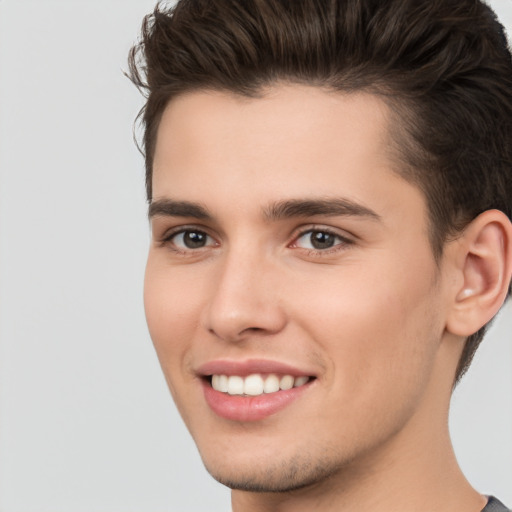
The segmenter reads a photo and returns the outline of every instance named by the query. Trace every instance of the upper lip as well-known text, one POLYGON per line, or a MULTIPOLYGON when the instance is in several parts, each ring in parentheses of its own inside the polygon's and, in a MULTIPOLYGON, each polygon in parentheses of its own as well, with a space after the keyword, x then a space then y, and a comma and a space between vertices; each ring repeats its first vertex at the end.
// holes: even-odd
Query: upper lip
POLYGON ((232 360, 219 360, 210 361, 198 367, 197 372, 200 376, 221 375, 230 375, 245 376, 253 374, 273 374, 290 375, 295 377, 304 376, 315 376, 309 371, 300 369, 289 364, 271 360, 259 359, 253 359, 240 361, 232 360))

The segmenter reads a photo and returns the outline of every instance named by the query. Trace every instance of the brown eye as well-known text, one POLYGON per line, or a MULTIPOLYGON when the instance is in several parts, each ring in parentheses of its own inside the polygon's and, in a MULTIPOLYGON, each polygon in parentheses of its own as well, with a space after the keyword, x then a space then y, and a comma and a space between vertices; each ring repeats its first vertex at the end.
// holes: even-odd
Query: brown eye
POLYGON ((334 246, 336 242, 336 237, 329 233, 319 231, 313 232, 309 235, 310 239, 311 246, 316 249, 325 249, 330 248, 334 246))
POLYGON ((324 230, 308 230, 299 236, 294 244, 295 247, 312 250, 320 251, 330 249, 337 246, 348 245, 350 241, 332 232, 324 230))
POLYGON ((183 230, 171 236, 169 240, 173 245, 182 250, 191 250, 203 248, 209 246, 215 245, 214 240, 204 232, 196 230, 183 230))

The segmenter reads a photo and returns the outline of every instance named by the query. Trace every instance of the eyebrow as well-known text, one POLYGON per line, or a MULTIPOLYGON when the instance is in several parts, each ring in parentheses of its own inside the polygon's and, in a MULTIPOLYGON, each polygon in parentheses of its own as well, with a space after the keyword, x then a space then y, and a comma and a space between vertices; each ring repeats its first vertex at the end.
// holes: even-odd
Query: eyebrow
MULTIPOLYGON (((328 199, 298 199, 286 200, 273 203, 263 210, 263 217, 270 221, 276 221, 300 217, 307 217, 320 215, 325 216, 344 216, 363 217, 375 220, 380 220, 380 216, 369 208, 346 198, 330 198, 328 199)), ((149 219, 155 216, 188 217, 203 220, 212 220, 213 218, 208 209, 198 203, 168 199, 160 199, 152 202, 149 207, 148 214, 149 219)))
POLYGON ((367 207, 346 198, 331 198, 327 199, 305 199, 285 200, 271 205, 263 212, 266 218, 273 221, 286 219, 296 217, 306 217, 318 215, 327 216, 345 216, 364 217, 375 220, 380 220, 381 217, 374 211, 367 207))
POLYGON ((148 216, 150 219, 155 216, 189 217, 205 220, 211 220, 212 216, 205 207, 197 203, 186 201, 178 201, 170 199, 160 199, 155 201, 154 201, 149 205, 148 216))

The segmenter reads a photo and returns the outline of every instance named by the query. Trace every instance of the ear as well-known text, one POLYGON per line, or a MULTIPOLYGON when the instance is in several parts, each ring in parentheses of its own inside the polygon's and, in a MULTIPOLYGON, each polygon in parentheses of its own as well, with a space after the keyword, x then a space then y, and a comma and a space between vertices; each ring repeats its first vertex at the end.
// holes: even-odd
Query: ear
POLYGON ((457 274, 457 278, 453 280, 454 286, 452 290, 452 306, 449 311, 446 328, 451 333, 460 336, 466 337, 476 332, 494 317, 502 305, 507 295, 511 281, 512 269, 512 224, 508 218, 503 212, 496 210, 489 210, 482 213, 467 226, 462 235, 456 242, 453 257, 455 264, 454 270, 457 274))

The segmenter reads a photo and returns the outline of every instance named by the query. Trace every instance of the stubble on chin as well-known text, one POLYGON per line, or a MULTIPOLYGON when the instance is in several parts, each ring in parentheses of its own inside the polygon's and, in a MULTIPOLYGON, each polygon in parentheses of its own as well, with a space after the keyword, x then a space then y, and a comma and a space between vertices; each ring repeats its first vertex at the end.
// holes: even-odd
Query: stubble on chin
POLYGON ((207 470, 213 478, 230 489, 258 493, 283 493, 297 491, 330 481, 336 475, 342 471, 344 464, 339 461, 325 455, 315 460, 309 453, 303 453, 286 460, 272 462, 266 461, 259 461, 250 468, 228 470, 225 464, 223 468, 205 466, 207 470))

